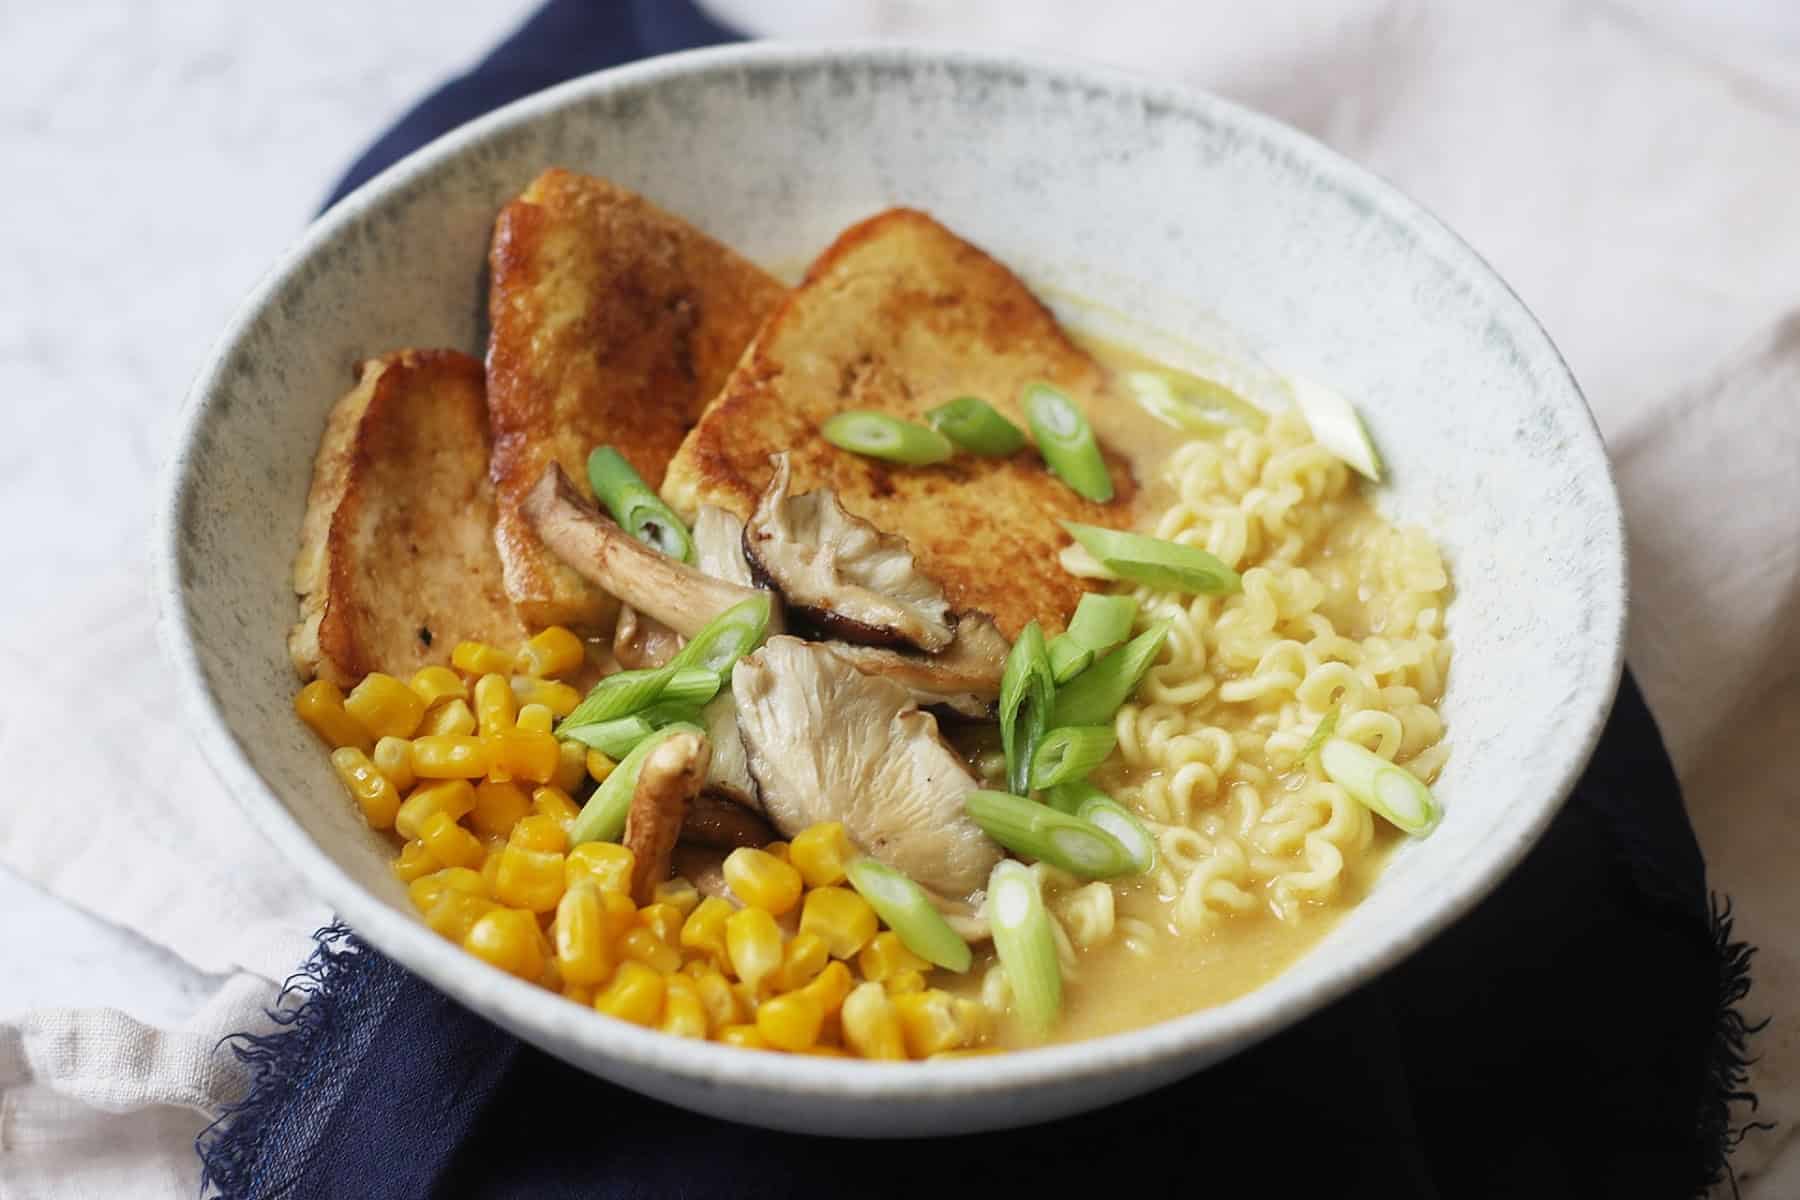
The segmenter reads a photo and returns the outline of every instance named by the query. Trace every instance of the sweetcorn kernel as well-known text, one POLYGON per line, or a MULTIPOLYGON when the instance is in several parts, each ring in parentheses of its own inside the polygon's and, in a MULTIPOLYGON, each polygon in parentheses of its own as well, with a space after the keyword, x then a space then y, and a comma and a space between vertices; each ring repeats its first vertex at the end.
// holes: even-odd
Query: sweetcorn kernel
POLYGON ((514 661, 514 668, 522 674, 538 677, 562 676, 580 666, 585 658, 585 647, 578 636, 563 626, 550 626, 531 637, 519 648, 514 661))
POLYGON ((801 990, 813 996, 826 1016, 832 1016, 838 1013, 844 1000, 854 985, 854 981, 847 966, 840 961, 835 960, 828 963, 822 971, 801 990))
POLYGON ((620 963, 611 981, 595 996, 594 1006, 597 1011, 642 1026, 655 1025, 661 1017, 666 985, 663 975, 640 962, 625 961, 620 963))
POLYGON ((615 760, 598 750, 588 749, 585 754, 585 768, 588 775, 597 783, 604 782, 618 765, 615 760))
POLYGON ((556 717, 561 718, 574 711, 582 699, 582 693, 569 685, 549 680, 514 675, 510 682, 515 697, 521 705, 540 705, 546 708, 556 717))
POLYGON ((684 918, 696 908, 700 899, 698 890, 691 882, 679 875, 670 879, 659 882, 653 886, 652 897, 655 902, 673 906, 684 918))
POLYGON ((807 892, 800 922, 800 931, 813 933, 824 939, 831 957, 846 960, 856 955, 868 945, 878 932, 878 919, 873 909, 863 897, 850 889, 834 886, 820 886, 807 892))
POLYGON ((890 996, 899 1019, 907 1051, 911 1057, 923 1058, 941 1051, 960 1048, 962 1044, 962 1025, 951 996, 941 990, 931 990, 890 996))
POLYGON ((567 833, 579 815, 580 809, 564 790, 554 786, 546 785, 535 788, 532 792, 532 809, 535 814, 553 819, 567 833))
POLYGON ((417 733, 419 737, 466 737, 473 734, 476 728, 475 716, 466 701, 460 698, 452 698, 428 711, 417 733))
POLYGON ((865 982, 852 990, 844 1000, 841 1013, 843 1037, 848 1046, 864 1059, 885 1060, 902 1060, 907 1057, 902 1029, 893 1004, 879 983, 865 982))
POLYGON ((301 689, 294 700, 295 714, 334 749, 353 747, 366 754, 373 749, 374 739, 344 707, 344 698, 341 690, 326 680, 315 680, 301 689))
POLYGON ((389 736, 378 739, 371 757, 376 768, 402 793, 409 791, 416 781, 412 765, 412 749, 410 740, 389 736))
POLYGON ((448 867, 472 868, 481 862, 485 854, 482 844, 470 831, 464 828, 446 811, 437 811, 428 816, 419 830, 419 838, 436 860, 448 867))
POLYGON ((872 937, 858 955, 858 965, 864 980, 884 982, 899 972, 910 971, 921 975, 929 966, 928 962, 907 948, 896 933, 883 930, 872 937))
POLYGON ((530 805, 522 788, 511 782, 497 782, 485 780, 474 786, 475 803, 469 814, 469 824, 477 833, 487 837, 504 836, 530 811, 530 805))
POLYGON ((590 879, 604 891, 628 893, 632 875, 635 869, 635 854, 628 848, 617 843, 594 841, 578 844, 568 851, 565 870, 568 885, 573 886, 578 879, 590 879))
POLYGON ((565 981, 590 987, 606 982, 614 968, 613 947, 601 893, 590 883, 584 882, 565 892, 558 905, 555 927, 555 944, 556 958, 565 981))
POLYGON ((481 739, 468 735, 454 736, 428 735, 413 740, 413 766, 416 776, 423 779, 475 779, 488 773, 487 753, 481 739))
POLYGON ((746 905, 777 915, 785 914, 799 901, 803 887, 801 876, 793 867, 762 850, 751 847, 738 847, 724 859, 723 872, 727 883, 734 895, 746 905))
POLYGON ((330 760, 335 772, 359 807, 368 825, 375 829, 387 829, 392 827, 401 805, 400 793, 391 781, 381 773, 362 751, 354 747, 342 747, 332 752, 330 760))
POLYGON ((587 761, 588 749, 580 743, 572 740, 558 741, 558 763, 552 783, 566 794, 572 794, 588 780, 587 761))
POLYGON ((770 998, 758 1007, 755 1020, 757 1030, 769 1044, 776 1048, 793 1052, 807 1049, 817 1042, 824 1015, 817 1000, 802 990, 770 998))
POLYGON ((364 729, 377 738, 389 736, 407 738, 413 735, 425 713, 426 703, 405 683, 384 673, 374 672, 364 677, 344 700, 344 708, 364 729))
POLYGON ((422 841, 414 840, 404 844, 398 856, 393 860, 392 868, 397 878, 408 884, 441 868, 422 841))
POLYGON ((702 899, 684 921, 678 939, 679 945, 688 950, 707 955, 719 962, 726 962, 729 956, 726 932, 727 922, 736 910, 729 902, 719 897, 707 897, 702 899))
POLYGON ((535 980, 544 969, 542 935, 532 914, 515 909, 499 908, 488 912, 478 919, 463 939, 464 948, 474 955, 507 972, 521 978, 535 980))
POLYGON ((678 909, 671 905, 654 902, 639 909, 637 916, 639 922, 656 935, 658 939, 671 946, 678 945, 684 918, 678 909))
POLYGON ((485 674, 476 681, 473 689, 474 705, 479 731, 483 737, 515 728, 518 705, 507 677, 497 674, 485 674))
POLYGON ((717 1031, 716 1040, 724 1044, 744 1049, 767 1050, 773 1049, 754 1024, 732 1024, 717 1031))
POLYGON ((754 990, 782 964, 782 935, 772 916, 765 909, 747 908, 734 913, 725 921, 726 942, 729 961, 739 980, 754 990))
POLYGON ((459 670, 470 675, 479 676, 495 673, 504 673, 510 669, 514 657, 493 646, 475 641, 464 641, 456 646, 452 653, 452 664, 459 670))
POLYGON ((495 777, 518 778, 540 784, 549 782, 555 775, 560 756, 557 740, 548 732, 535 732, 510 726, 495 732, 485 732, 480 739, 487 755, 488 772, 495 777))
POLYGON ((823 822, 807 828, 793 838, 789 848, 790 862, 800 872, 808 887, 824 887, 845 881, 847 867, 856 853, 842 824, 838 822, 823 822))
POLYGON ((678 974, 666 977, 663 1018, 660 1027, 663 1032, 676 1036, 703 1039, 707 1036, 709 1026, 707 1013, 699 995, 695 982, 689 977, 678 974))
POLYGON ((924 976, 920 971, 912 969, 904 969, 895 972, 887 977, 882 983, 890 995, 914 994, 926 991, 926 982, 924 976))
POLYGON ((555 717, 550 708, 540 703, 527 703, 520 707, 515 724, 517 729, 523 731, 550 734, 554 726, 555 717))
POLYGON ((640 925, 626 931, 618 940, 618 949, 623 958, 641 962, 665 975, 677 972, 682 964, 680 954, 648 928, 640 925))
POLYGON ((473 809, 475 802, 474 788, 464 779, 449 779, 423 783, 414 789, 397 810, 393 824, 400 836, 409 840, 419 838, 426 822, 432 815, 441 812, 448 813, 453 820, 459 820, 473 809))
POLYGON ((408 685, 428 709, 450 699, 468 699, 467 686, 459 675, 449 668, 441 666, 427 666, 414 673, 408 685))
POLYGON ((815 934, 802 932, 786 944, 780 969, 776 972, 774 986, 779 991, 796 990, 812 982, 825 967, 829 957, 824 939, 815 934))

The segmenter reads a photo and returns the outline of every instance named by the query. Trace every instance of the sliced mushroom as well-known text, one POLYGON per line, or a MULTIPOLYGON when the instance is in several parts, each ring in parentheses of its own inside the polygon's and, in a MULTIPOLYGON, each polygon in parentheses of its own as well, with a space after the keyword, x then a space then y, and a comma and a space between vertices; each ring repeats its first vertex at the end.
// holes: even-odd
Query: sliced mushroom
POLYGON ((959 617, 955 637, 947 650, 935 655, 837 642, 830 643, 831 649, 866 674, 887 678, 907 688, 922 707, 943 706, 962 716, 978 719, 987 717, 997 696, 1010 646, 989 617, 981 613, 967 613, 959 617))
POLYGON ((742 846, 762 847, 777 840, 778 836, 769 823, 756 813, 740 804, 703 790, 689 806, 681 829, 681 842, 730 850, 742 846))
POLYGON ((751 772, 759 785, 764 811, 779 832, 790 836, 815 823, 837 819, 858 846, 944 897, 965 897, 982 887, 1002 852, 964 812, 964 796, 979 786, 961 759, 940 737, 935 718, 919 709, 905 686, 861 672, 828 647, 786 636, 773 638, 736 664, 733 677, 739 728, 751 772))
POLYGON ((551 463, 527 497, 522 510, 547 546, 583 577, 683 637, 691 637, 727 608, 757 593, 754 589, 717 579, 646 546, 593 508, 557 464, 551 463))
POLYGON ((654 886, 669 877, 672 851, 677 843, 691 802, 698 794, 711 756, 705 737, 696 732, 674 732, 651 750, 642 764, 632 797, 622 841, 635 855, 631 893, 639 905, 650 903, 654 886))
POLYGON ((756 780, 750 773, 738 727, 736 702, 732 693, 726 690, 709 702, 702 711, 703 722, 712 750, 712 759, 705 782, 705 790, 758 814, 763 812, 756 780))
POLYGON ((683 639, 665 625, 643 614, 627 604, 620 607, 612 645, 614 656, 622 667, 629 669, 653 669, 665 665, 683 645, 683 639))
POLYGON ((744 529, 743 546, 751 570, 775 586, 796 614, 830 635, 854 642, 882 645, 906 644, 932 653, 949 647, 954 636, 948 601, 939 585, 918 568, 904 538, 886 534, 842 507, 833 491, 823 488, 797 496, 789 495, 790 469, 787 454, 773 455, 774 473, 744 529))

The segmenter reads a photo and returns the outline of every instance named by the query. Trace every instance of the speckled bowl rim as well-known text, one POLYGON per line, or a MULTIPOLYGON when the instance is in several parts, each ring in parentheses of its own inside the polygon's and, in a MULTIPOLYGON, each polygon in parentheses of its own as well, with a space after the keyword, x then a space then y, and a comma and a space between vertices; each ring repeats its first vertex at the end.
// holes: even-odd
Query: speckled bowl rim
POLYGON ((239 308, 196 379, 180 418, 176 446, 162 478, 154 546, 159 638, 174 668, 181 704, 205 757, 263 834, 363 938, 443 991, 534 1040, 559 1041, 724 1091, 740 1086, 766 1092, 895 1102, 902 1107, 1117 1076, 1176 1057, 1210 1061, 1241 1051, 1321 1008, 1400 961, 1487 896, 1539 839, 1576 783, 1601 734, 1623 667, 1626 563, 1622 514, 1597 427, 1563 359, 1527 308, 1484 260, 1432 215, 1385 181, 1284 124, 1200 91, 1070 59, 999 51, 888 43, 740 44, 684 52, 588 75, 515 102, 437 139, 367 182, 312 224, 239 308), (1593 670, 1564 709, 1581 732, 1565 744, 1554 788, 1516 808, 1493 840, 1470 853, 1430 908, 1376 937, 1307 987, 1285 986, 1295 968, 1232 1002, 1133 1031, 989 1058, 904 1064, 876 1064, 759 1053, 675 1038, 596 1015, 481 963, 358 885, 308 836, 251 764, 205 682, 183 598, 178 539, 195 457, 222 384, 228 355, 287 283, 378 199, 492 137, 585 98, 632 91, 684 75, 739 68, 812 68, 831 64, 881 68, 923 64, 1030 75, 1078 88, 1137 97, 1146 106, 1188 111, 1298 161, 1331 186, 1367 200, 1382 218, 1415 234, 1419 250, 1455 266, 1493 310, 1513 309, 1521 353, 1543 367, 1549 401, 1577 410, 1586 444, 1575 451, 1598 465, 1612 519, 1594 561, 1593 670))

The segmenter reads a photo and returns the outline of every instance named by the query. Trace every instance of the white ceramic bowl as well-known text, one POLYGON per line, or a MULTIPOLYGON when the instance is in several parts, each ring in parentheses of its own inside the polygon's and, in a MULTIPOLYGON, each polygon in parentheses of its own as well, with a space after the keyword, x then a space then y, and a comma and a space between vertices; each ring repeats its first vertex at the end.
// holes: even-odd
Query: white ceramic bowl
POLYGON ((1486 895, 1546 828, 1592 750, 1620 674, 1625 581, 1620 511, 1596 428, 1563 362, 1532 316, 1475 254, 1414 203, 1291 129, 1208 96, 1087 66, 941 49, 747 46, 688 53, 593 75, 517 103, 436 142, 375 179, 318 221, 246 302, 197 380, 162 497, 158 578, 165 637, 195 734, 221 778, 266 835, 368 941, 468 1006, 551 1053, 616 1082, 694 1109, 775 1128, 869 1136, 981 1130, 1053 1118, 1148 1090, 1250 1046, 1389 967, 1486 895), (1081 296, 1108 317, 1210 345, 1227 322, 1255 352, 1332 384, 1358 402, 1393 472, 1379 500, 1388 513, 1430 525, 1445 548, 1457 591, 1448 622, 1456 653, 1444 710, 1453 751, 1438 788, 1447 816, 1431 838, 1403 848, 1370 896, 1320 946, 1271 984, 1220 1007, 1105 1039, 972 1061, 885 1066, 769 1055, 669 1038, 609 1020, 505 976, 434 936, 415 917, 387 867, 388 849, 347 803, 316 740, 293 717, 284 635, 297 610, 288 574, 322 420, 361 357, 406 345, 484 348, 484 256, 497 207, 551 163, 620 180, 767 265, 803 263, 847 223, 894 203, 927 209, 1054 297, 1081 296))

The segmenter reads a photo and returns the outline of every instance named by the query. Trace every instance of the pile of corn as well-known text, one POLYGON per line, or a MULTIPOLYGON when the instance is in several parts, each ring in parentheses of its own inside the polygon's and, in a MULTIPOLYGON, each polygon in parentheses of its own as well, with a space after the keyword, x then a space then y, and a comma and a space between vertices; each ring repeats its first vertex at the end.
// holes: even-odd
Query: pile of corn
POLYGON ((487 962, 611 1016, 672 1034, 764 1050, 896 1060, 980 1052, 991 1031, 988 1011, 981 1003, 926 986, 930 964, 910 951, 845 880, 855 852, 840 824, 817 824, 787 842, 734 850, 723 865, 735 903, 700 893, 684 878, 664 882, 641 909, 628 894, 635 856, 625 846, 601 841, 568 846, 567 832, 580 810, 573 795, 611 772, 613 760, 552 736, 552 725, 582 699, 577 689, 555 680, 583 663, 582 641, 556 626, 533 637, 514 656, 478 642, 458 645, 450 667, 424 667, 408 682, 375 672, 346 695, 325 680, 307 684, 296 697, 296 712, 333 748, 332 764, 370 826, 404 839, 393 867, 430 928, 487 962))

